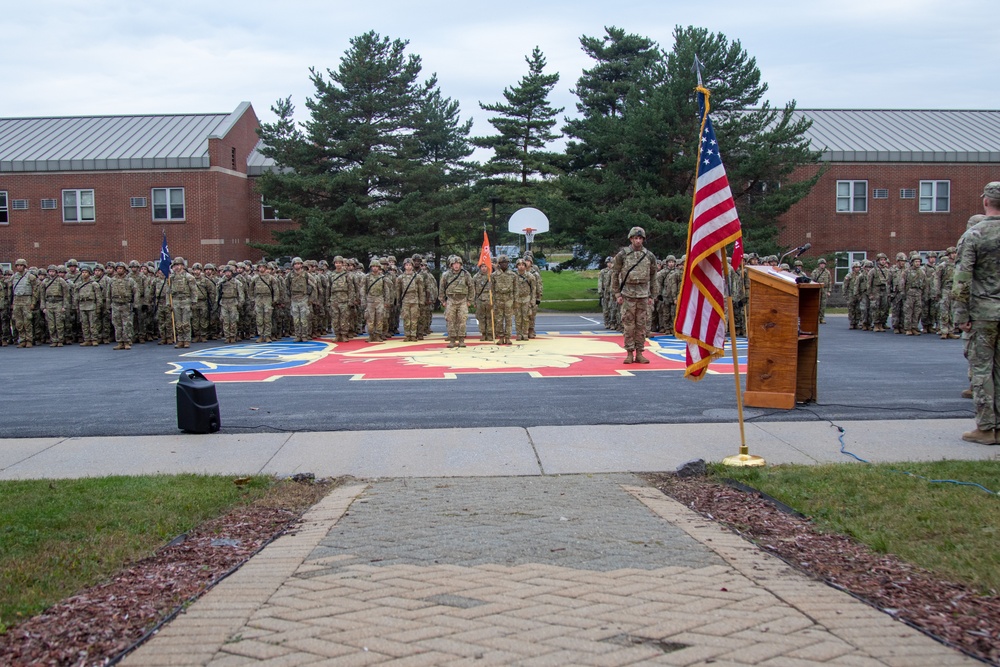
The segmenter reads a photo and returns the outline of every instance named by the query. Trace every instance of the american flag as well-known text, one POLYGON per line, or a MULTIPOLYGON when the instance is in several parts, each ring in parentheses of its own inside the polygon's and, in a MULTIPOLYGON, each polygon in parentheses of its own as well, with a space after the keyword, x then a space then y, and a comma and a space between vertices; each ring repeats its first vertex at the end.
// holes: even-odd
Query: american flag
POLYGON ((685 377, 697 380, 702 379, 708 364, 725 353, 724 268, 724 249, 727 244, 736 244, 731 263, 738 269, 743 257, 741 227, 709 114, 709 91, 700 85, 697 89, 701 118, 700 153, 693 205, 689 226, 686 258, 675 320, 675 335, 687 342, 685 377))

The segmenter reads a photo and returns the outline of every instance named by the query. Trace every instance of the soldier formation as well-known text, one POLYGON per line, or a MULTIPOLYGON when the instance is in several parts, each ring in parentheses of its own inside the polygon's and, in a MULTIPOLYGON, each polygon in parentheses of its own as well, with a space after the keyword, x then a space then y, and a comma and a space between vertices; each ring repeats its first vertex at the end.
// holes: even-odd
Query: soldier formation
POLYGON ((484 271, 473 280, 460 257, 452 255, 439 283, 420 254, 405 259, 401 268, 393 256, 372 259, 365 274, 359 260, 335 256, 332 269, 326 261, 294 259, 284 267, 272 262, 230 261, 224 265, 188 263, 181 257, 174 258, 167 276, 152 262, 111 262, 91 267, 72 259, 41 271, 18 258, 0 282, 0 345, 29 348, 38 344, 95 346, 115 342, 115 350, 130 350, 133 344, 152 342, 187 349, 191 343, 222 339, 228 344, 253 339, 261 343, 291 336, 297 343, 333 332, 338 343, 366 334, 369 342, 380 342, 400 333, 401 318, 406 341, 423 340, 431 331, 432 314, 439 301, 445 307, 449 347, 465 347, 465 323, 469 306, 475 306, 484 340, 492 340, 495 328, 497 344, 509 344, 515 318, 518 341, 533 338, 535 317, 542 293, 541 278, 529 251, 512 271, 507 256, 501 255, 491 276, 484 271))

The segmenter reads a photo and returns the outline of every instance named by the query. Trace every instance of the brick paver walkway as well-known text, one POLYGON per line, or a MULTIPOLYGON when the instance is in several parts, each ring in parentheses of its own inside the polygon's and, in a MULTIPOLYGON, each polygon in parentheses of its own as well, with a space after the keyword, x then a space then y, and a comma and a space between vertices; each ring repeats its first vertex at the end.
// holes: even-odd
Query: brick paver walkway
POLYGON ((205 596, 124 662, 129 665, 628 665, 931 665, 978 664, 844 594, 807 578, 728 531, 694 513, 628 474, 502 478, 392 479, 338 488, 308 514, 300 531, 281 538, 205 596))

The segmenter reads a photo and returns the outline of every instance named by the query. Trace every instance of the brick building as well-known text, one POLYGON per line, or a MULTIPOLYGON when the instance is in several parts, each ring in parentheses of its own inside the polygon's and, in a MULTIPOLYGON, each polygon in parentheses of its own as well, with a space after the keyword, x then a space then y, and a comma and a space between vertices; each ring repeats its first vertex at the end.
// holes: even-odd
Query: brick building
POLYGON ((956 243, 971 215, 982 213, 981 194, 984 184, 1000 179, 1000 111, 821 110, 796 110, 797 114, 814 121, 808 135, 814 149, 821 151, 825 172, 811 192, 779 220, 781 244, 790 248, 811 242, 810 256, 839 254, 837 277, 839 283, 852 260, 871 259, 880 251, 893 258, 897 252, 942 250, 956 243))
POLYGON ((243 102, 231 113, 209 114, 0 119, 0 262, 9 263, 19 256, 38 266, 62 262, 71 257, 81 261, 109 261, 150 260, 158 258, 164 232, 173 255, 196 261, 216 263, 230 259, 259 258, 261 253, 246 246, 250 242, 272 242, 271 229, 291 226, 289 221, 274 220, 274 210, 264 207, 249 175, 248 160, 261 160, 256 152, 258 120, 249 102, 243 102))

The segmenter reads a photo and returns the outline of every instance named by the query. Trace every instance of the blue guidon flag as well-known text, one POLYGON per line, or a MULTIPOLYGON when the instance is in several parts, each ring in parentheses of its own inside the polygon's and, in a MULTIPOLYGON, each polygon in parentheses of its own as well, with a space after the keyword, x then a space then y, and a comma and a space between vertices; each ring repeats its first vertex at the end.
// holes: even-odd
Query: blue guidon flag
POLYGON ((170 266, 171 258, 168 247, 167 238, 164 231, 158 268, 166 278, 170 275, 170 266))

